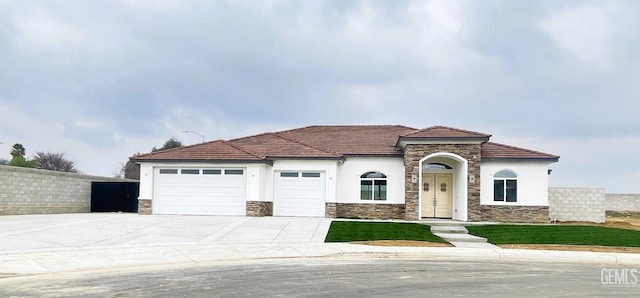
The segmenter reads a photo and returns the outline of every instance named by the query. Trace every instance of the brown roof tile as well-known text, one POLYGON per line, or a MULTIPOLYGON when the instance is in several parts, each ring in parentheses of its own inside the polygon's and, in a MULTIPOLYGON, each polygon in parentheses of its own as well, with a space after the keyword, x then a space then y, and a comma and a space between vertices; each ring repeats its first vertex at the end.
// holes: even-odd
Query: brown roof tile
POLYGON ((161 160, 165 161, 170 160, 219 160, 224 161, 239 160, 256 161, 263 160, 264 157, 233 145, 226 141, 222 140, 218 140, 205 143, 153 152, 134 157, 132 160, 143 161, 150 161, 161 160))
POLYGON ((396 125, 345 125, 343 126, 311 126, 275 133, 281 136, 301 141, 302 142, 319 148, 323 148, 344 155, 401 155, 402 153, 395 146, 399 136, 417 131, 416 129, 404 126, 396 125))
POLYGON ((406 134, 401 137, 406 138, 435 138, 439 139, 444 138, 488 138, 492 135, 471 131, 465 130, 443 126, 433 126, 424 129, 407 134, 406 134))
MULTIPOLYGON (((342 126, 312 126, 272 133, 265 133, 236 139, 228 141, 220 140, 189 146, 150 153, 131 158, 137 161, 194 161, 198 160, 235 161, 265 161, 269 158, 338 158, 348 155, 373 155, 402 156, 403 152, 396 147, 399 138, 458 138, 475 138, 488 139, 490 135, 476 132, 463 130, 442 126, 435 126, 420 130, 404 126, 394 125, 346 125, 342 126)), ((511 159, 544 159, 552 161, 557 161, 559 157, 554 155, 516 147, 487 142, 482 145, 482 158, 511 159)))
POLYGON ((559 159, 559 156, 527 149, 490 142, 482 144, 481 154, 483 159, 485 158, 492 159, 546 159, 556 161, 559 159))
POLYGON ((286 157, 309 158, 339 158, 341 155, 332 151, 296 140, 274 133, 266 133, 257 135, 232 140, 228 141, 235 146, 268 157, 286 157))

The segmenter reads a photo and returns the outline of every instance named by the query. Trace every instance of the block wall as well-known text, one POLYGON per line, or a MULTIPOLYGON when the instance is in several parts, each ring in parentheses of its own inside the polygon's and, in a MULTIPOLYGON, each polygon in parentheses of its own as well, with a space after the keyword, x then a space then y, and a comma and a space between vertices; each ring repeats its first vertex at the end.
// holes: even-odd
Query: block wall
POLYGON ((605 189, 601 188, 549 188, 549 216, 552 221, 586 221, 590 222, 603 223, 605 219, 606 200, 605 189))
POLYGON ((91 181, 132 181, 121 179, 93 176, 78 174, 9 166, 0 166, 0 215, 25 214, 68 213, 75 213, 90 212, 91 196, 91 181))
POLYGON ((640 194, 626 194, 606 193, 606 211, 623 211, 640 212, 640 194))

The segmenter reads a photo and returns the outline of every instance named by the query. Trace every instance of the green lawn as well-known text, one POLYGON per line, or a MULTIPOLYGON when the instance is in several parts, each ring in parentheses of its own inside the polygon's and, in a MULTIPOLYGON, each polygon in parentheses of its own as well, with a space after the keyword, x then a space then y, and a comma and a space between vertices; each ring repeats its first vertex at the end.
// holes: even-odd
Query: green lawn
POLYGON ((630 247, 640 247, 640 231, 606 227, 592 226, 560 225, 506 225, 466 226, 470 234, 482 237, 487 238, 489 243, 498 244, 546 244, 579 245, 615 246, 630 247))
POLYGON ((426 225, 409 223, 381 222, 367 222, 345 221, 333 221, 331 225, 325 242, 345 242, 360 241, 383 240, 409 240, 447 243, 444 240, 434 235, 430 231, 430 226, 426 225))

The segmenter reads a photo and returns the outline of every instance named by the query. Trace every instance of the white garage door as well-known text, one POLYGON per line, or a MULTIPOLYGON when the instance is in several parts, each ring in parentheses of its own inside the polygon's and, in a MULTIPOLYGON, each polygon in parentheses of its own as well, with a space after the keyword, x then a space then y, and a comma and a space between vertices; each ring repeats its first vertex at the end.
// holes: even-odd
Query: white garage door
POLYGON ((325 217, 325 177, 323 172, 304 172, 284 171, 282 172, 276 172, 276 179, 274 203, 274 216, 310 216, 325 217))
POLYGON ((152 205, 154 214, 181 214, 204 215, 246 215, 246 179, 245 170, 229 168, 224 169, 194 168, 161 168, 155 170, 154 201, 152 205))

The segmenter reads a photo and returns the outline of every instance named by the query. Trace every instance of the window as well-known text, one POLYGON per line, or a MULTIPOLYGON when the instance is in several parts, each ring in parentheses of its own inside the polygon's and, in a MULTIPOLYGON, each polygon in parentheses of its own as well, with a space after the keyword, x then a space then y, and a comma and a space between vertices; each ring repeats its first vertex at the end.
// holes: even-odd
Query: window
POLYGON ((281 172, 280 175, 282 177, 298 177, 298 172, 281 172))
POLYGON ((423 164, 423 170, 451 170, 452 168, 452 167, 446 164, 440 163, 426 163, 428 164, 423 164))
POLYGON ((203 175, 221 175, 221 172, 223 172, 219 169, 203 169, 202 172, 203 175))
POLYGON ((494 176, 494 201, 517 202, 517 175, 513 172, 509 170, 503 170, 498 172, 494 176))
POLYGON ((300 175, 303 177, 314 178, 318 178, 320 177, 320 173, 318 172, 304 172, 300 175))
POLYGON ((178 172, 178 170, 176 169, 160 169, 159 172, 161 174, 177 174, 178 172))
POLYGON ((367 172, 361 176, 361 200, 386 200, 387 196, 387 178, 384 174, 377 172, 367 172))
POLYGON ((243 175, 244 171, 240 169, 226 169, 225 171, 225 175, 243 175))
POLYGON ((200 174, 200 170, 198 169, 181 169, 181 174, 193 174, 198 175, 200 174))

